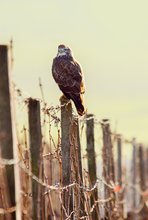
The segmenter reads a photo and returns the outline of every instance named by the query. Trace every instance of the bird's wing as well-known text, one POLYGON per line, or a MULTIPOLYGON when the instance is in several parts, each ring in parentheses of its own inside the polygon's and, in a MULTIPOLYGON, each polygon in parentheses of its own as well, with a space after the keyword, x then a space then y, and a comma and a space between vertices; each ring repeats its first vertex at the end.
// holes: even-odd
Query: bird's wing
POLYGON ((85 92, 83 76, 80 65, 75 61, 66 59, 64 58, 58 57, 54 59, 52 69, 52 73, 55 80, 59 86, 62 91, 66 93, 71 93, 80 94, 85 92))

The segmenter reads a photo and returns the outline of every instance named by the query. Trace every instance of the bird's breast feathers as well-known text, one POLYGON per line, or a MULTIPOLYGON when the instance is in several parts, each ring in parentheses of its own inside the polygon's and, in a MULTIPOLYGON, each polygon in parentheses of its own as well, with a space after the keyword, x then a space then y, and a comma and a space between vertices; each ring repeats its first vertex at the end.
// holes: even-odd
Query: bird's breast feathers
POLYGON ((60 85, 64 87, 74 87, 78 89, 76 90, 80 92, 78 93, 83 93, 85 92, 84 85, 84 81, 82 71, 80 65, 72 58, 69 59, 69 58, 65 56, 60 56, 62 57, 57 56, 53 61, 52 72, 54 78, 58 85, 60 86, 60 85))

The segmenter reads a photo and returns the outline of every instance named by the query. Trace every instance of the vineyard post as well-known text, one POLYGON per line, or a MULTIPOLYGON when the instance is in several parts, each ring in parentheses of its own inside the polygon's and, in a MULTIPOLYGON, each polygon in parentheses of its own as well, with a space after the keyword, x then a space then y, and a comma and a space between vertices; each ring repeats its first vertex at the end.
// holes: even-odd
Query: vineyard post
MULTIPOLYGON (((114 164, 114 159, 112 149, 113 148, 111 138, 111 134, 109 121, 107 119, 103 119, 101 125, 102 123, 103 141, 103 150, 102 148, 103 156, 103 175, 107 184, 110 184, 110 181, 114 182, 115 181, 114 164)), ((114 215, 115 201, 115 196, 114 194, 108 186, 105 186, 105 199, 107 199, 109 198, 113 200, 107 203, 106 204, 107 207, 105 215, 106 217, 107 215, 108 219, 112 219, 112 217, 110 217, 114 215)), ((114 217, 115 219, 115 216, 114 217)))
MULTIPOLYGON (((62 186, 68 186, 71 182, 71 153, 70 132, 72 124, 72 107, 71 102, 63 96, 60 98, 61 108, 61 141, 62 159, 62 186)), ((62 209, 62 215, 64 220, 66 216, 65 215, 67 214, 63 211, 66 210, 68 215, 73 211, 72 192, 71 188, 67 188, 67 189, 63 191, 62 200, 63 200, 62 209)))
MULTIPOLYGON (((117 179, 119 187, 122 187, 122 141, 121 136, 119 133, 117 136, 117 179)), ((123 193, 119 192, 118 192, 117 196, 118 194, 119 206, 119 210, 120 216, 124 217, 123 216, 123 205, 121 201, 123 200, 123 193)))
POLYGON ((146 184, 147 182, 146 186, 148 187, 148 148, 146 148, 146 159, 145 163, 146 169, 146 184))
MULTIPOLYGON (((12 128, 10 100, 10 86, 9 82, 8 63, 8 49, 6 45, 0 45, 0 143, 2 159, 13 159, 13 149, 12 132, 12 128)), ((14 167, 13 165, 9 166, 10 165, 6 166, 3 170, 5 178, 5 186, 3 194, 3 196, 6 196, 6 204, 0 204, 0 206, 5 208, 10 208, 11 206, 15 206, 15 192, 14 171, 14 167)), ((15 215, 5 214, 5 218, 11 220, 9 219, 15 218, 15 215)))
MULTIPOLYGON (((132 155, 133 153, 132 158, 132 183, 135 188, 137 176, 137 170, 136 172, 137 168, 137 153, 136 140, 134 137, 132 141, 133 152, 132 155)), ((135 209, 136 207, 136 189, 134 188, 131 190, 133 191, 132 194, 132 209, 135 209)))
MULTIPOLYGON (((29 101, 28 105, 29 111, 29 129, 30 147, 31 159, 32 173, 39 178, 39 172, 40 166, 42 166, 40 159, 41 159, 40 157, 42 141, 41 127, 40 116, 40 102, 34 99, 30 98, 29 101)), ((38 187, 39 187, 38 183, 34 180, 32 178, 32 190, 33 208, 33 219, 41 219, 41 204, 39 200, 38 202, 38 191, 39 193, 38 187)))
MULTIPOLYGON (((145 162, 144 153, 144 149, 141 143, 139 146, 139 170, 140 184, 140 188, 143 193, 146 189, 146 171, 145 162)), ((146 205, 144 203, 144 205, 140 213, 140 215, 141 215, 143 219, 147 219, 148 214, 148 210, 146 205)))
POLYGON ((81 182, 81 184, 83 184, 83 180, 82 167, 81 151, 81 149, 80 137, 79 130, 79 121, 77 117, 76 121, 77 131, 77 136, 78 150, 78 157, 79 167, 79 171, 81 182))
POLYGON ((145 191, 146 190, 146 186, 145 177, 146 176, 145 173, 145 163, 144 156, 143 147, 140 143, 139 148, 139 167, 140 181, 140 187, 142 191, 145 191))
MULTIPOLYGON (((94 115, 92 114, 87 114, 86 121, 86 130, 87 148, 86 147, 87 154, 88 166, 88 170, 90 181, 90 186, 93 187, 97 180, 96 167, 96 156, 95 152, 94 135, 94 115)), ((94 202, 98 200, 98 192, 97 187, 93 192, 91 199, 91 207, 94 203, 94 202)), ((92 214, 92 219, 99 219, 99 209, 97 204, 96 207, 93 213, 92 214)))
POLYGON ((117 135, 117 180, 119 185, 122 186, 122 146, 121 135, 117 135))
MULTIPOLYGON (((82 165, 81 154, 81 145, 80 141, 79 126, 79 121, 77 116, 73 121, 73 135, 72 135, 74 138, 73 142, 74 144, 75 160, 74 159, 75 164, 74 168, 75 166, 76 180, 75 178, 76 182, 80 185, 83 185, 82 165)), ((84 206, 85 201, 83 189, 77 187, 75 194, 76 194, 76 204, 75 206, 78 210, 81 206, 80 211, 81 212, 77 211, 77 219, 80 216, 84 216, 85 214, 85 204, 84 206), (77 204, 77 208, 76 206, 77 204)))

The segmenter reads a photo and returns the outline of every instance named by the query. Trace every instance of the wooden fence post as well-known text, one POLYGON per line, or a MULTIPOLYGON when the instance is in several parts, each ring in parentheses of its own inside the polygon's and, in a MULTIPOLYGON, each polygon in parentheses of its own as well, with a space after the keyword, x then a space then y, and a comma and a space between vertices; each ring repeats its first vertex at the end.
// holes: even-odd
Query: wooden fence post
MULTIPOLYGON (((112 149, 113 148, 111 140, 111 134, 109 121, 107 119, 103 119, 105 120, 102 120, 103 142, 103 150, 102 148, 103 156, 103 175, 107 184, 110 184, 111 181, 115 181, 114 165, 114 161, 112 149)), ((115 196, 113 192, 110 191, 112 190, 107 187, 109 186, 105 186, 105 197, 106 199, 110 198, 113 200, 107 203, 106 204, 107 208, 105 213, 105 217, 110 220, 111 219, 115 218, 114 214, 115 200, 115 196)))
POLYGON ((117 135, 117 180, 119 185, 122 186, 122 144, 121 135, 117 135))
MULTIPOLYGON (((13 159, 13 152, 12 131, 11 112, 10 105, 10 95, 9 84, 8 63, 8 50, 6 45, 0 45, 0 140, 2 159, 13 159)), ((10 208, 11 206, 15 206, 15 194, 14 173, 14 169, 13 165, 6 165, 6 179, 8 187, 7 190, 7 196, 11 198, 7 198, 7 207, 3 206, 3 204, 0 204, 1 207, 7 209, 5 208, 10 208)), ((12 216, 8 214, 8 216, 6 213, 5 217, 6 219, 10 219, 15 218, 15 217, 14 213, 12 216)))
POLYGON ((145 177, 146 179, 145 170, 145 163, 143 149, 143 147, 140 143, 139 148, 139 167, 140 181, 140 187, 142 191, 145 191, 146 189, 146 184, 145 177))
MULTIPOLYGON (((133 188, 134 186, 135 187, 136 183, 137 173, 137 153, 136 144, 136 140, 137 139, 133 138, 132 143, 133 150, 132 161, 132 182, 133 188)), ((132 190, 132 209, 135 209, 136 207, 136 189, 134 188, 132 190)))
MULTIPOLYGON (((78 117, 74 118, 73 117, 72 129, 71 134, 72 132, 72 137, 71 141, 72 145, 72 151, 73 155, 72 160, 73 164, 74 180, 74 181, 80 185, 83 185, 82 167, 81 154, 81 146, 79 132, 79 122, 78 117)), ((74 198, 75 205, 74 205, 76 212, 75 211, 76 215, 75 218, 77 219, 81 217, 82 216, 86 215, 85 210, 85 201, 83 189, 76 186, 75 189, 75 200, 74 198)))
POLYGON ((76 122, 77 137, 78 151, 78 160, 79 166, 78 164, 79 168, 80 182, 80 184, 83 184, 83 180, 82 167, 81 151, 81 149, 80 137, 79 130, 79 121, 77 117, 76 122))
MULTIPOLYGON (((119 187, 122 187, 122 142, 121 135, 118 134, 117 137, 117 179, 119 187)), ((118 200, 118 204, 119 210, 118 212, 121 218, 122 217, 123 219, 123 203, 121 202, 123 199, 123 193, 118 192, 117 194, 118 200)), ((119 189, 120 191, 120 188, 119 189)))
POLYGON ((146 187, 148 187, 148 148, 146 148, 146 154, 145 152, 146 156, 146 159, 145 163, 146 169, 146 187))
MULTIPOLYGON (((41 126, 40 117, 40 102, 36 100, 31 98, 27 101, 29 101, 28 105, 29 111, 29 126, 30 144, 31 160, 32 172, 35 176, 39 177, 39 174, 40 166, 42 166, 40 159, 41 159, 40 157, 42 142, 41 126)), ((38 202, 38 190, 40 186, 39 186, 37 182, 35 182, 32 178, 32 188, 33 206, 33 219, 41 219, 41 204, 39 200, 38 202)))
MULTIPOLYGON (((94 135, 94 121, 93 114, 87 114, 86 121, 86 130, 87 146, 86 150, 87 152, 88 166, 88 170, 90 181, 90 186, 93 187, 97 180, 96 167, 96 156, 95 152, 94 135)), ((97 202, 98 198, 98 192, 97 188, 93 191, 91 199, 91 206, 93 206, 96 200, 97 202)), ((92 214, 92 219, 99 219, 99 209, 97 204, 96 207, 93 213, 92 214)))
MULTIPOLYGON (((72 122, 72 109, 71 102, 68 100, 63 96, 62 96, 60 100, 61 106, 61 141, 62 159, 62 186, 68 186, 71 182, 71 147, 70 138, 71 134, 70 133, 72 122)), ((72 190, 69 188, 67 188, 63 193, 63 206, 67 212, 68 217, 73 210, 72 197, 72 190)), ((64 209, 62 209, 62 214, 64 220, 66 216, 65 217, 64 209)), ((72 215, 71 218, 72 220, 72 215)))
MULTIPOLYGON (((78 157, 79 169, 80 181, 80 185, 83 185, 83 178, 82 165, 81 150, 80 136, 79 129, 79 121, 77 118, 77 134, 78 150, 78 157)), ((85 200, 84 196, 83 189, 80 189, 80 195, 81 193, 80 197, 81 195, 80 202, 81 211, 80 213, 80 217, 84 215, 85 215, 85 200)))
MULTIPOLYGON (((139 170, 140 184, 140 188, 143 193, 146 189, 146 169, 145 165, 144 150, 142 144, 140 144, 139 147, 139 170)), ((144 205, 141 211, 140 212, 141 220, 146 220, 148 215, 148 209, 146 205, 144 203, 144 205)))

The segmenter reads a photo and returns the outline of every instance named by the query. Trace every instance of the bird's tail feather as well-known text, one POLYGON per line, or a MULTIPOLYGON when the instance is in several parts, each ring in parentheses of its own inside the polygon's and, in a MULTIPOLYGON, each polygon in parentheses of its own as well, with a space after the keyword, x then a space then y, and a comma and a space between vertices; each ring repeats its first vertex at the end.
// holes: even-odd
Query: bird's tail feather
POLYGON ((83 98, 82 95, 73 95, 71 98, 73 101, 77 110, 78 114, 81 116, 85 114, 85 110, 83 102, 83 98))

